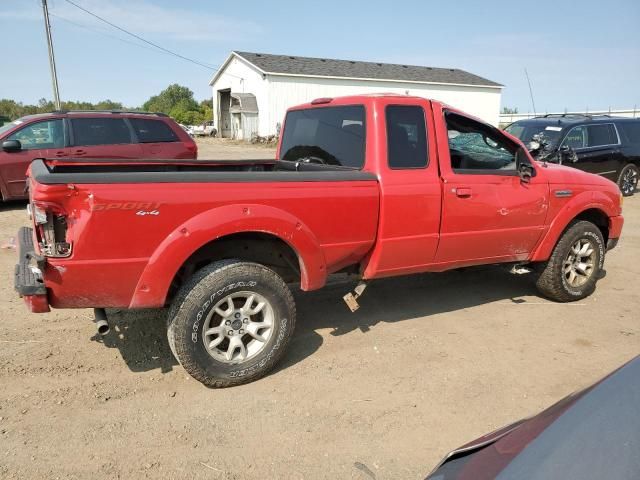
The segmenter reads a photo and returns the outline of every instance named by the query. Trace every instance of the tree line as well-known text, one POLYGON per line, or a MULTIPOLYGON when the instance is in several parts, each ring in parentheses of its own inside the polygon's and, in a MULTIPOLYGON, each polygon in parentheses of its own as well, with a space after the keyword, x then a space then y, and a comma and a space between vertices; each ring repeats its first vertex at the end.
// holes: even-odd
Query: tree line
MULTIPOLYGON (((96 103, 81 101, 65 101, 60 103, 63 110, 139 110, 165 113, 173 118, 179 123, 190 125, 200 124, 213 119, 212 100, 196 101, 193 93, 189 88, 176 84, 172 84, 158 94, 151 97, 140 107, 128 108, 120 102, 105 100, 96 103)), ((35 105, 27 104, 10 99, 0 99, 0 125, 3 116, 6 120, 12 121, 26 115, 52 112, 56 110, 53 101, 42 98, 35 105)))

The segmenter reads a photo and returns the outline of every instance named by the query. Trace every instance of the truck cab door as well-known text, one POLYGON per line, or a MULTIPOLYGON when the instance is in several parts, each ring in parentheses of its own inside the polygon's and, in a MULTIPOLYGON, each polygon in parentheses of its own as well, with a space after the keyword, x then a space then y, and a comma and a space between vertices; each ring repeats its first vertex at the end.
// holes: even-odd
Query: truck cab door
POLYGON ((443 190, 442 216, 439 243, 435 261, 442 269, 471 265, 525 260, 538 242, 543 232, 549 201, 549 188, 542 175, 536 175, 528 182, 522 182, 516 168, 516 153, 520 146, 493 127, 457 112, 447 111, 440 117, 446 120, 439 124, 438 144, 443 190))
POLYGON ((367 143, 367 151, 372 161, 377 163, 376 168, 379 173, 380 203, 379 220, 375 246, 364 265, 364 278, 384 277, 426 271, 433 260, 438 243, 441 201, 441 187, 438 170, 435 133, 432 120, 431 103, 425 100, 417 102, 408 96, 407 99, 391 98, 377 103, 375 112, 368 112, 367 122, 371 126, 379 126, 385 118, 385 128, 375 128, 374 141, 367 143))

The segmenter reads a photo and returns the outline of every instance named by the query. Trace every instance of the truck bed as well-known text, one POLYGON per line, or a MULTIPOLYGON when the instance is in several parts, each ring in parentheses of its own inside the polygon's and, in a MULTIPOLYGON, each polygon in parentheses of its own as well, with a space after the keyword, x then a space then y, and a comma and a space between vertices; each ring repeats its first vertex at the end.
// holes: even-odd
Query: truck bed
POLYGON ((125 161, 109 159, 79 159, 78 161, 35 160, 30 167, 30 188, 34 204, 53 205, 66 216, 66 241, 71 244, 71 255, 66 258, 49 258, 45 280, 51 306, 58 308, 85 307, 90 304, 111 307, 158 307, 164 305, 169 287, 180 266, 197 250, 209 243, 236 233, 266 235, 283 239, 302 256, 312 255, 311 263, 300 266, 303 273, 303 288, 311 289, 323 286, 327 274, 358 263, 370 250, 376 238, 379 208, 379 187, 376 176, 369 172, 332 166, 303 164, 271 160, 245 161, 125 161), (160 262, 163 266, 161 273, 153 270, 160 262))

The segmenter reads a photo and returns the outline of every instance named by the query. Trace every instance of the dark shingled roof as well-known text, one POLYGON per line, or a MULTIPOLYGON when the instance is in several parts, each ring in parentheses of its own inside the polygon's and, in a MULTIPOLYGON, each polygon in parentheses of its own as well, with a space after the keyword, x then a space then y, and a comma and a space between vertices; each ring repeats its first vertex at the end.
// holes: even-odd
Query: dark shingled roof
POLYGON ((360 78, 382 80, 423 82, 501 87, 502 85, 465 71, 457 69, 440 68, 382 63, 317 58, 235 51, 235 53, 265 72, 271 73, 333 77, 360 78))

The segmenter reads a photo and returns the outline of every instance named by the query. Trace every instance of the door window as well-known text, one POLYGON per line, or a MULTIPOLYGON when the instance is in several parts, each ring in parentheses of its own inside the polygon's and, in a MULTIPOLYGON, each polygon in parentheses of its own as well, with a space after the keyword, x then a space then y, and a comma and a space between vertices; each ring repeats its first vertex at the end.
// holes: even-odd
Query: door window
POLYGON ((74 145, 79 146, 109 145, 118 144, 127 144, 131 143, 131 133, 124 119, 120 118, 76 118, 71 120, 73 135, 74 145))
POLYGON ((136 134, 140 143, 176 142, 178 138, 174 131, 164 122, 159 120, 152 120, 135 118, 131 118, 130 120, 136 134))
POLYGON ((22 149, 26 150, 56 148, 63 148, 65 144, 63 122, 60 118, 41 122, 33 123, 10 135, 6 140, 19 140, 22 146, 22 149))
POLYGON ((587 147, 587 141, 588 135, 586 126, 577 126, 570 130, 563 142, 562 146, 567 146, 573 149, 578 149, 587 147))
POLYGON ((588 135, 587 140, 587 147, 593 147, 611 145, 619 144, 618 143, 617 135, 612 124, 602 124, 598 125, 589 125, 587 128, 588 135))
POLYGON ((425 119, 423 107, 411 106, 390 105, 386 107, 387 148, 388 164, 392 169, 424 168, 428 162, 425 119))
POLYGON ((457 173, 480 173, 493 174, 499 172, 516 173, 516 153, 518 149, 518 145, 508 139, 494 128, 490 126, 461 115, 448 112, 446 116, 452 170, 457 173))

